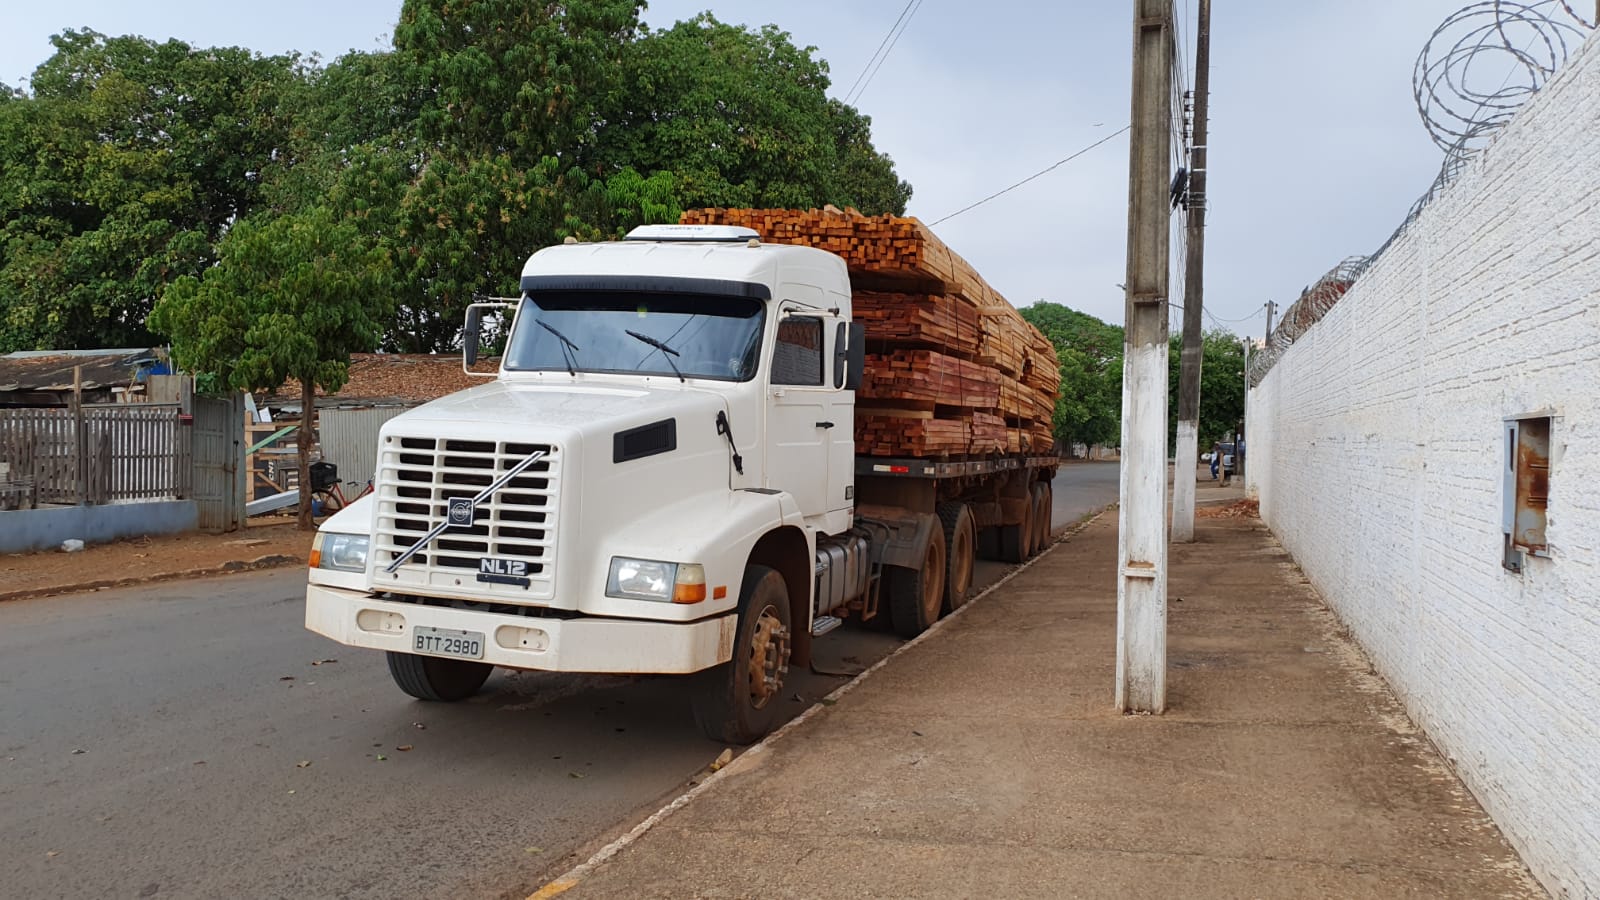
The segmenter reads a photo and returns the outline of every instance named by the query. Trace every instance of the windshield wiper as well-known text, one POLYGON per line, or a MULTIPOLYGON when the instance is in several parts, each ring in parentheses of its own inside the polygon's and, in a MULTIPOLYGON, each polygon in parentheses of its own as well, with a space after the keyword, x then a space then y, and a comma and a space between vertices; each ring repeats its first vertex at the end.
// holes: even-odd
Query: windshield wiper
POLYGON ((665 360, 680 380, 680 382, 686 382, 686 379, 670 357, 681 355, 662 341, 645 334, 625 329, 626 334, 662 352, 665 360))
POLYGON ((544 321, 537 319, 537 324, 553 335, 561 342, 563 357, 570 375, 576 376, 576 353, 581 349, 558 330, 544 321))

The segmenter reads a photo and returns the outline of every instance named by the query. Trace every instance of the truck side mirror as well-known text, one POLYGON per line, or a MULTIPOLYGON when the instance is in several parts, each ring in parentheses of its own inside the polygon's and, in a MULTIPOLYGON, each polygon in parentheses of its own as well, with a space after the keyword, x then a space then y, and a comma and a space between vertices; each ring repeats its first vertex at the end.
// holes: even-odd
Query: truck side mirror
POLYGON ((478 354, 481 337, 482 308, 475 304, 467 308, 463 336, 464 365, 469 368, 477 363, 478 354))
POLYGON ((848 338, 846 352, 844 359, 843 387, 848 390, 859 390, 864 376, 865 344, 865 325, 860 323, 851 323, 847 326, 841 322, 840 329, 848 329, 848 338))

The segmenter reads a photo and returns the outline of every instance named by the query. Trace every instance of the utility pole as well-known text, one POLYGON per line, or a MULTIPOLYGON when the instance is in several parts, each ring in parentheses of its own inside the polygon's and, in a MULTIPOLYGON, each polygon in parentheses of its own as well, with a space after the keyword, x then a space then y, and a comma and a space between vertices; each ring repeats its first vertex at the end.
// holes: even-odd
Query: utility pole
POLYGON ((1265 341, 1266 346, 1270 348, 1270 344, 1273 327, 1273 321, 1277 305, 1274 301, 1268 300, 1265 305, 1267 312, 1266 322, 1265 341))
POLYGON ((1173 55, 1171 0, 1135 0, 1127 257, 1118 570, 1118 614, 1115 703, 1122 712, 1164 712, 1166 681, 1167 530, 1166 526, 1168 350, 1169 184, 1171 153, 1171 91, 1173 55))
POLYGON ((1185 543, 1194 541, 1195 475, 1198 463, 1198 422, 1203 352, 1203 278, 1207 161, 1207 123, 1209 75, 1210 0, 1199 0, 1194 83, 1194 125, 1190 167, 1185 297, 1173 484, 1171 538, 1172 542, 1185 543))

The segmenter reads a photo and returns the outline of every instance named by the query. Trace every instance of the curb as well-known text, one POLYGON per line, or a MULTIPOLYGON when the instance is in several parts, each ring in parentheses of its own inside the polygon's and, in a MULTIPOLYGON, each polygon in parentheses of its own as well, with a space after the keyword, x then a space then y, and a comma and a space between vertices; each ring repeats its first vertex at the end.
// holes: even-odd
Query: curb
POLYGON ((111 588, 124 587, 197 577, 205 577, 271 569, 305 563, 304 559, 298 556, 273 554, 246 561, 242 560, 229 561, 220 565, 140 576, 135 576, 5 592, 0 592, 0 602, 86 592, 111 588))
POLYGON ((1115 508, 1114 502, 1086 516, 1051 536, 1050 546, 1031 559, 1017 566, 956 610, 936 622, 920 635, 904 643, 809 707, 777 730, 747 749, 733 760, 596 852, 588 859, 547 883, 529 895, 525 900, 547 900, 569 890, 611 858, 626 849, 667 818, 684 808, 724 780, 756 765, 751 760, 771 751, 774 745, 823 710, 831 706, 897 657, 936 635, 951 622, 1030 567, 1064 542, 1096 522, 1108 510, 1115 508))

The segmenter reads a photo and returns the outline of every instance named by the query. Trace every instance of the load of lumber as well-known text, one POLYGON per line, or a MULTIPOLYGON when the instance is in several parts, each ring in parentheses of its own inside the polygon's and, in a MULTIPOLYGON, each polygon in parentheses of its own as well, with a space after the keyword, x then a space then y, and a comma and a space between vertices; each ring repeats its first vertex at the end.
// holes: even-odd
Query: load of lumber
POLYGON ((859 455, 953 458, 1003 453, 1044 455, 1053 451, 1052 420, 1061 378, 1054 347, 969 265, 915 217, 871 216, 831 207, 822 210, 750 209, 704 209, 684 212, 681 223, 741 226, 755 230, 765 242, 808 246, 832 252, 846 261, 852 283, 852 318, 865 325, 868 351, 862 387, 857 395, 856 444, 859 455))

